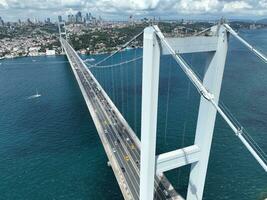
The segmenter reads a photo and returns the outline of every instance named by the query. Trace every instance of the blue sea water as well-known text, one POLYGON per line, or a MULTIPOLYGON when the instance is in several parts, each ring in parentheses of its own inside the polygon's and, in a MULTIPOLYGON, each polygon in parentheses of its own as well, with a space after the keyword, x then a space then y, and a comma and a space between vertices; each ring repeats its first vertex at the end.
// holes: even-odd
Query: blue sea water
MULTIPOLYGON (((121 193, 111 169, 107 165, 107 158, 78 86, 66 58, 62 56, 23 58, 1 61, 0 72, 0 199, 27 199, 31 200, 40 199, 122 199, 121 193), (36 88, 42 96, 38 98, 27 99, 36 93, 36 88)), ((267 197, 267 176, 221 118, 217 117, 204 196, 206 200, 222 200, 226 199, 247 200, 262 200, 267 197)), ((263 149, 267 153, 267 103, 267 67, 235 40, 231 38, 222 88, 221 101, 226 105, 263 149)), ((199 96, 177 65, 170 56, 162 56, 159 98, 157 153, 173 150, 193 143, 199 102, 199 96)), ((112 68, 103 68, 91 69, 94 74, 140 138, 141 78, 141 59, 127 65, 123 65, 112 68)), ((174 170, 166 174, 179 192, 185 196, 187 187, 189 168, 185 167, 180 170, 174 170)), ((267 54, 267 30, 240 31, 247 40, 267 54)), ((207 54, 189 54, 183 56, 201 76, 207 63, 207 54)), ((125 60, 142 55, 142 49, 124 51, 102 65, 118 63, 125 60)), ((92 56, 98 61, 107 55, 92 56)), ((89 56, 81 56, 85 59, 89 56)))

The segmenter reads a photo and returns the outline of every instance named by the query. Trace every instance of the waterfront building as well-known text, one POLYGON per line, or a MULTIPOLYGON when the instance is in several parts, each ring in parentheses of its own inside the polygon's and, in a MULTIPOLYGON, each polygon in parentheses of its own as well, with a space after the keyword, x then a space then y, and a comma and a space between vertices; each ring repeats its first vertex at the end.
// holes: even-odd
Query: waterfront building
POLYGON ((46 49, 46 54, 47 56, 54 55, 57 53, 55 52, 57 51, 53 50, 46 49))

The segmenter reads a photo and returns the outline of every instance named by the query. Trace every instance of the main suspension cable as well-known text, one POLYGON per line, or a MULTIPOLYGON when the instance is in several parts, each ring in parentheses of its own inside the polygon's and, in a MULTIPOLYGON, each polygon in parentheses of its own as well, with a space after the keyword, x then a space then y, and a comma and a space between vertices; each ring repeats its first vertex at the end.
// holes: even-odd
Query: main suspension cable
POLYGON ((90 68, 108 68, 121 66, 135 61, 138 60, 142 59, 142 56, 139 56, 139 57, 132 59, 121 62, 115 64, 105 65, 98 65, 100 66, 92 65, 87 66, 90 68))
POLYGON ((171 63, 171 58, 169 58, 169 62, 168 63, 169 67, 168 74, 167 91, 166 105, 165 120, 164 136, 164 142, 166 146, 167 143, 167 138, 166 140, 167 136, 168 120, 169 104, 170 93, 171 77, 172 70, 171 63))
POLYGON ((227 24, 223 24, 223 25, 229 33, 237 39, 243 44, 258 57, 266 63, 267 63, 267 57, 258 50, 251 45, 245 40, 235 31, 227 24))
POLYGON ((158 28, 158 27, 153 26, 154 29, 159 39, 165 46, 176 61, 194 85, 201 96, 213 105, 213 106, 225 121, 230 127, 236 135, 241 141, 249 151, 252 155, 263 168, 267 173, 267 163, 260 157, 266 157, 260 153, 257 153, 255 150, 246 139, 244 136, 243 129, 242 127, 236 127, 232 121, 223 111, 220 106, 216 103, 214 99, 214 95, 209 92, 191 68, 178 53, 176 53, 166 40, 161 32, 158 28))
POLYGON ((102 63, 107 60, 111 57, 113 56, 124 49, 133 41, 141 35, 143 34, 143 29, 141 32, 136 35, 130 40, 123 45, 117 50, 107 57, 103 59, 95 64, 94 65, 96 66, 102 63))

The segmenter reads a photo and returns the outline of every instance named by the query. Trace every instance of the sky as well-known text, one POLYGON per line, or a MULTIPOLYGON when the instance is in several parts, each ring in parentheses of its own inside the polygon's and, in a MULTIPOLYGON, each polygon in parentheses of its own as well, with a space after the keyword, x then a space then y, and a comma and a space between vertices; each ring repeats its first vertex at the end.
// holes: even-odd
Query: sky
POLYGON ((78 10, 83 13, 90 12, 96 17, 100 16, 107 20, 127 20, 130 14, 136 19, 144 17, 161 17, 161 19, 206 19, 217 19, 223 17, 229 19, 251 19, 253 20, 267 17, 267 0, 0 0, 0 16, 6 21, 16 21, 20 19, 24 20, 28 18, 32 19, 35 18, 43 21, 46 17, 56 20, 58 15, 62 15, 66 19, 67 14, 76 14, 78 10))

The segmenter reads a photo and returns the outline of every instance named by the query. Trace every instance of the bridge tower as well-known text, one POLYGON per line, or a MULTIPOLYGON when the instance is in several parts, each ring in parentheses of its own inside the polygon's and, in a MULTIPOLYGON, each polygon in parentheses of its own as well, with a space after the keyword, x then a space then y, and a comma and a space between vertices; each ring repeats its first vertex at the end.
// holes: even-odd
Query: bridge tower
MULTIPOLYGON (((66 40, 68 39, 68 37, 66 29, 66 25, 64 21, 60 22, 58 22, 59 37, 60 41, 60 43, 62 38, 66 40)), ((64 52, 64 48, 62 47, 62 43, 61 45, 62 53, 64 52)))
POLYGON ((204 188, 211 146, 217 111, 207 99, 204 94, 201 96, 194 144, 190 146, 158 155, 155 155, 156 149, 156 138, 157 118, 158 96, 160 54, 171 54, 175 58, 175 52, 179 52, 179 54, 188 53, 209 52, 209 64, 205 72, 202 84, 213 96, 214 101, 218 103, 219 99, 224 69, 227 53, 229 35, 224 26, 220 24, 211 28, 212 35, 207 37, 203 36, 198 36, 179 38, 165 38, 157 26, 148 27, 144 31, 143 58, 142 105, 141 128, 141 146, 140 181, 140 200, 152 200, 154 195, 154 176, 163 172, 191 164, 191 168, 187 196, 187 200, 201 200, 203 195, 204 188), (166 50, 162 44, 163 40, 171 44, 171 48, 175 51, 172 53, 166 50))

